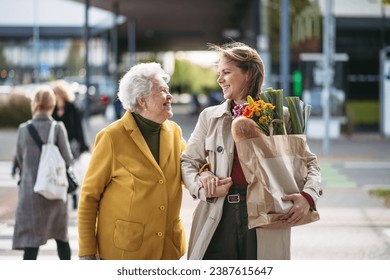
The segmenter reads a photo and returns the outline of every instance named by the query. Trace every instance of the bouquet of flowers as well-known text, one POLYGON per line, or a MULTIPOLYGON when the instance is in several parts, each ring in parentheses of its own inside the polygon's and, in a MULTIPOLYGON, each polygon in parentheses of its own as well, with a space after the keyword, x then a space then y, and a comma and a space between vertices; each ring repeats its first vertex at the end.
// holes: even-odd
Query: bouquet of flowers
POLYGON ((269 128, 273 119, 275 114, 274 109, 275 111, 275 106, 270 103, 264 102, 262 99, 254 101, 250 95, 247 98, 248 103, 236 105, 234 109, 233 108, 234 114, 233 119, 241 115, 249 119, 252 119, 256 124, 258 128, 268 136, 270 135, 269 128))
MULTIPOLYGON (((284 116, 283 107, 283 90, 275 90, 272 88, 268 88, 260 94, 261 99, 255 100, 250 96, 247 97, 247 103, 235 105, 233 109, 233 120, 241 116, 251 119, 255 122, 257 127, 261 130, 261 132, 268 136, 273 132, 272 135, 285 135, 286 133, 285 127, 283 123, 284 116)), ((290 116, 292 125, 292 134, 303 134, 306 132, 307 122, 311 112, 311 105, 307 105, 297 97, 293 96, 290 96, 285 98, 290 116)))

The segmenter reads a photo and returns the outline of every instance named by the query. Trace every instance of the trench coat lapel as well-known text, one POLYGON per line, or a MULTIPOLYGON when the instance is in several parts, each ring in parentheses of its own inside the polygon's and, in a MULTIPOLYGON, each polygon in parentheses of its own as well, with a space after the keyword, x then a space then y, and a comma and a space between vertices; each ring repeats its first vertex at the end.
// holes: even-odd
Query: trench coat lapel
POLYGON ((137 125, 135 120, 131 114, 131 113, 127 111, 121 120, 123 124, 129 138, 134 141, 134 142, 138 148, 150 162, 160 173, 162 175, 164 174, 163 173, 160 167, 157 163, 152 154, 140 130, 137 125))
MULTIPOLYGON (((222 138, 223 147, 225 148, 225 152, 226 152, 232 156, 233 156, 234 152, 234 146, 235 144, 233 139, 231 135, 231 131, 232 117, 230 110, 231 105, 231 101, 230 100, 226 100, 225 102, 217 106, 211 115, 211 118, 220 119, 222 119, 222 129, 219 131, 220 135, 218 135, 221 140, 222 138)), ((232 169, 233 161, 229 161, 229 164, 226 176, 230 174, 232 169)))

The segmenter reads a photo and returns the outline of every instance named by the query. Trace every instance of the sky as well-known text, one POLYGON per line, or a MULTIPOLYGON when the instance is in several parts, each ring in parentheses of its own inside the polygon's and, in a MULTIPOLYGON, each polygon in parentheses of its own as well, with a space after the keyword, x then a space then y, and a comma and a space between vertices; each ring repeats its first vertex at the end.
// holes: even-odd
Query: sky
POLYGON ((180 58, 187 59, 193 63, 195 63, 204 66, 214 66, 218 58, 218 56, 217 52, 211 51, 187 51, 185 52, 177 52, 175 57, 180 58))

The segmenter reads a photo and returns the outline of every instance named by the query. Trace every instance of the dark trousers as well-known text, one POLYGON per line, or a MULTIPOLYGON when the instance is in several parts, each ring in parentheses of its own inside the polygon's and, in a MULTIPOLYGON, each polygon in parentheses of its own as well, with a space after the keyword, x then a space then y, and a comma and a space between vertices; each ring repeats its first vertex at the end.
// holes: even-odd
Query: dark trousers
MULTIPOLYGON (((70 260, 71 258, 71 252, 69 242, 65 242, 58 240, 56 240, 57 245, 57 249, 60 260, 70 260)), ((28 247, 24 249, 24 253, 23 260, 36 260, 38 255, 39 247, 28 247)))
MULTIPOLYGON (((256 229, 248 229, 248 220, 246 200, 241 199, 241 201, 237 203, 229 203, 227 199, 225 199, 222 217, 213 236, 204 256, 203 260, 253 260, 257 259, 257 246, 256 229)), ((246 187, 238 186, 232 186, 229 191, 229 195, 239 193, 242 198, 246 198, 246 187)))

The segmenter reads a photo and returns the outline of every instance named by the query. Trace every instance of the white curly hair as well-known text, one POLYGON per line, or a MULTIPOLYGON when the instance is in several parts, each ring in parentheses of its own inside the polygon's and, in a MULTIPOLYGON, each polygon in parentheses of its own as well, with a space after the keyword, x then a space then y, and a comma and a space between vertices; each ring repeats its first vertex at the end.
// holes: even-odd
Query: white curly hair
POLYGON ((121 79, 119 85, 118 97, 121 102, 124 109, 131 112, 138 112, 138 105, 137 98, 145 98, 149 96, 151 92, 152 88, 152 77, 162 78, 167 84, 171 77, 164 71, 159 63, 153 62, 148 63, 141 63, 132 67, 121 79))

